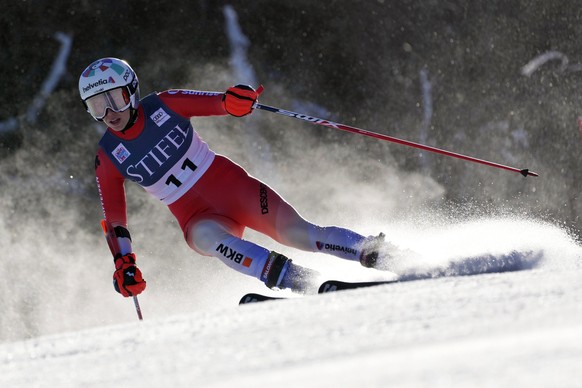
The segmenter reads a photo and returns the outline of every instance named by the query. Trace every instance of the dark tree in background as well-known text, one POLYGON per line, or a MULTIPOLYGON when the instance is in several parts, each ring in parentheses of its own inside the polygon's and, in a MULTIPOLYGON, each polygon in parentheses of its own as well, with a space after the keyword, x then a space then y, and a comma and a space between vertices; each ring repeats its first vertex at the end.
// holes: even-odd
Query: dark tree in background
MULTIPOLYGON (((417 151, 397 146, 389 148, 401 170, 427 173, 447 188, 446 200, 457 204, 479 203, 505 205, 561 221, 580 230, 580 137, 576 121, 580 111, 581 10, 570 1, 442 1, 334 0, 318 2, 307 0, 281 1, 252 0, 232 2, 243 30, 251 42, 249 57, 263 85, 284 87, 289 99, 305 100, 326 108, 333 119, 411 140, 424 139, 431 145, 519 167, 529 167, 540 174, 540 178, 523 178, 432 156, 427 171, 417 151), (569 62, 549 61, 528 76, 521 71, 530 60, 548 51, 561 52, 569 62), (427 123, 427 106, 423 98, 421 73, 429 84, 432 109, 427 123)), ((23 148, 40 151, 20 158, 39 165, 38 174, 62 168, 64 176, 88 176, 79 192, 94 196, 91 168, 79 162, 93 152, 96 136, 86 128, 90 127, 77 96, 77 76, 88 63, 102 56, 119 56, 130 61, 142 79, 142 93, 182 85, 191 68, 211 62, 228 63, 229 49, 222 10, 227 1, 133 1, 67 2, 25 0, 6 5, 0 15, 0 86, 0 121, 22 115, 38 90, 59 47, 53 36, 58 30, 72 35, 74 41, 66 75, 34 126, 23 123, 16 133, 0 133, 3 191, 24 177, 14 156, 23 148)), ((313 136, 324 141, 342 141, 337 135, 325 133, 313 136)))

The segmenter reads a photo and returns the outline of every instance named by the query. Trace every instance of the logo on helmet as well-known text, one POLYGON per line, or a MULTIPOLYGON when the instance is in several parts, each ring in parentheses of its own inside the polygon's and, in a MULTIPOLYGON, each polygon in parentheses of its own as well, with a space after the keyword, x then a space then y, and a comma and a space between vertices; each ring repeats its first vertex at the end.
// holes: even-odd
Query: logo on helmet
POLYGON ((110 69, 114 71, 119 75, 122 75, 126 70, 124 67, 114 62, 110 59, 103 59, 97 61, 90 65, 81 76, 87 78, 95 76, 99 72, 105 72, 110 69))
POLYGON ((115 82, 115 80, 111 77, 107 78, 109 79, 101 79, 97 81, 94 83, 90 83, 85 87, 82 88, 83 92, 84 93, 85 93, 94 88, 97 87, 109 84, 114 84, 115 82))

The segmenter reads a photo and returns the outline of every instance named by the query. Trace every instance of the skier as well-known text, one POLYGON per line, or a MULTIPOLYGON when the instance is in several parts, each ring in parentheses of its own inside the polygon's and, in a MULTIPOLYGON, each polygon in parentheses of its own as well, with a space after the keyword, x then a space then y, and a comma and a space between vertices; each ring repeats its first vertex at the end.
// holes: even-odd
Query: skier
POLYGON ((126 61, 115 58, 102 58, 89 65, 82 73, 79 80, 79 93, 88 113, 108 127, 100 142, 95 161, 96 178, 105 219, 113 226, 121 252, 114 257, 115 269, 113 280, 115 289, 125 297, 138 295, 145 289, 146 283, 137 267, 127 220, 124 180, 134 181, 167 206, 177 220, 190 247, 203 256, 213 256, 239 272, 257 278, 272 288, 305 292, 318 275, 316 271, 295 264, 285 256, 242 238, 244 229, 248 227, 262 233, 287 246, 306 251, 327 253, 343 259, 358 261, 365 267, 375 267, 379 260, 379 249, 384 243, 384 235, 365 237, 348 229, 332 226, 323 227, 310 223, 299 215, 296 210, 268 185, 251 176, 241 167, 226 157, 213 152, 192 127, 189 118, 197 116, 229 115, 240 117, 251 114, 260 92, 247 85, 231 86, 225 93, 190 90, 169 90, 149 95, 140 100, 138 76, 126 61))

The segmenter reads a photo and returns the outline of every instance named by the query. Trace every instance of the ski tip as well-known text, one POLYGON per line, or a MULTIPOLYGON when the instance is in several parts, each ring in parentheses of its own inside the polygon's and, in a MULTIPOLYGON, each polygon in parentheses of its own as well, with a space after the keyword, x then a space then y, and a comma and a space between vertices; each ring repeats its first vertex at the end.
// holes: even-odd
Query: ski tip
POLYGON ((347 282, 335 280, 330 280, 322 283, 319 288, 318 291, 319 294, 328 293, 338 291, 355 289, 359 288, 363 288, 388 284, 397 282, 397 280, 387 280, 371 281, 351 282, 347 282))
POLYGON ((260 294, 254 293, 248 293, 241 298, 239 302, 239 305, 255 303, 267 301, 284 299, 286 298, 268 296, 260 294))
POLYGON ((522 169, 521 171, 520 169, 520 174, 524 176, 525 177, 529 176, 533 176, 535 177, 540 176, 536 173, 531 171, 528 170, 530 169, 522 169))

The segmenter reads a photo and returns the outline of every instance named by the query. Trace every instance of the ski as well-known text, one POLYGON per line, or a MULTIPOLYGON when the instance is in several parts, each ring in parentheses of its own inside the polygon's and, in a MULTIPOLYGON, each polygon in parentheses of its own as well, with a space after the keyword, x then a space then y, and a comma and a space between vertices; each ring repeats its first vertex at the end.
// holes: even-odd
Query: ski
POLYGON ((339 291, 346 290, 361 288, 376 286, 380 285, 394 283, 398 281, 396 280, 367 281, 359 282, 347 282, 335 280, 329 280, 322 283, 318 289, 318 293, 320 294, 339 291))
POLYGON ((287 298, 281 297, 276 297, 270 296, 254 293, 248 293, 241 298, 239 302, 239 305, 246 304, 275 300, 285 299, 287 298))
MULTIPOLYGON (((339 291, 376 286, 386 284, 397 282, 397 280, 371 281, 355 282, 349 282, 334 280, 329 280, 322 283, 321 284, 318 290, 318 294, 321 294, 339 291)), ((267 301, 289 299, 285 297, 276 297, 255 293, 250 293, 243 296, 239 302, 240 305, 267 301)))

